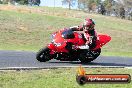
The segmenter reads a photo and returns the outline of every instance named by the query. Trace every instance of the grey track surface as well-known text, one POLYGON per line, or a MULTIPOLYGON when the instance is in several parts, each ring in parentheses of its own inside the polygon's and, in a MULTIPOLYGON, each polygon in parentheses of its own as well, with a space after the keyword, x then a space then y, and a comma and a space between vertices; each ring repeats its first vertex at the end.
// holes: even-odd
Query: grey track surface
MULTIPOLYGON (((18 67, 22 67, 27 68, 25 67, 33 68, 31 67, 39 68, 37 67, 42 68, 46 68, 61 67, 70 67, 79 66, 80 64, 81 63, 77 61, 71 62, 65 61, 65 62, 54 60, 52 60, 48 62, 38 62, 35 58, 36 53, 35 52, 21 51, 10 51, 0 50, 0 68, 5 68, 12 67, 10 68, 18 67)), ((84 64, 81 65, 88 67, 108 67, 106 66, 115 67, 113 66, 118 67, 131 67, 132 65, 132 58, 125 57, 121 57, 105 56, 99 56, 97 59, 90 63, 84 64)))

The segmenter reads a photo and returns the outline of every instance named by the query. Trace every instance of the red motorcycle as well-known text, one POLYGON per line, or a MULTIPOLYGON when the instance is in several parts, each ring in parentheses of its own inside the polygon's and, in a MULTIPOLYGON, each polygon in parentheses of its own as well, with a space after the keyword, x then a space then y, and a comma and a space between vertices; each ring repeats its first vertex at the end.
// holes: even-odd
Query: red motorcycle
MULTIPOLYGON (((37 53, 36 58, 38 61, 43 62, 50 61, 48 60, 54 59, 62 61, 81 61, 82 63, 86 63, 90 62, 94 60, 100 55, 101 51, 101 47, 107 43, 111 40, 111 37, 109 35, 103 34, 99 34, 99 33, 97 34, 96 47, 93 49, 86 49, 74 48, 72 47, 80 46, 84 45, 86 41, 86 40, 83 33, 75 32, 74 32, 70 30, 61 30, 63 31, 56 32, 52 34, 52 42, 48 44, 48 46, 44 48, 43 48, 37 53)), ((87 36, 89 36, 88 34, 87 36)))

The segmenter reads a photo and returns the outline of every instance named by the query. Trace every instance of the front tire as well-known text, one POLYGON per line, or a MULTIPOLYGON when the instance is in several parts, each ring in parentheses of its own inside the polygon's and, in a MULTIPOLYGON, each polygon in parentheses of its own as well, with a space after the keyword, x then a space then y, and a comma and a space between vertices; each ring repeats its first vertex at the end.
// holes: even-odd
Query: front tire
POLYGON ((50 60, 50 56, 49 52, 50 54, 50 49, 46 47, 47 48, 43 48, 38 51, 40 52, 37 52, 36 57, 37 60, 41 62, 45 62, 50 60))

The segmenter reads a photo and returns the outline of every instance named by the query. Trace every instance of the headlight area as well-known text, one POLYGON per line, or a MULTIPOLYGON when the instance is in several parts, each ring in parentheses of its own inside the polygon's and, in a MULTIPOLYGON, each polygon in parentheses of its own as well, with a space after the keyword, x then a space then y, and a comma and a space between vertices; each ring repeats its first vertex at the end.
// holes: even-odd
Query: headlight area
POLYGON ((64 45, 64 42, 58 43, 55 42, 54 39, 53 39, 52 43, 56 46, 58 47, 62 45, 63 43, 64 45))
POLYGON ((55 38, 56 34, 52 34, 50 37, 51 41, 54 41, 54 36, 55 38))
POLYGON ((53 44, 58 47, 62 45, 63 43, 64 42, 60 43, 57 43, 53 41, 52 42, 53 44))

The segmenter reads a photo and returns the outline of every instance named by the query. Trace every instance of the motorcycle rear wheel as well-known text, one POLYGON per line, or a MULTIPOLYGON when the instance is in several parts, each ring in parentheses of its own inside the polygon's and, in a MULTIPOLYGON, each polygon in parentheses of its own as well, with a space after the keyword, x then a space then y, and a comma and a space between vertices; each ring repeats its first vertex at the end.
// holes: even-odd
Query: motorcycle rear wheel
POLYGON ((101 51, 101 49, 96 49, 98 50, 90 51, 85 51, 80 54, 80 58, 78 59, 82 62, 80 63, 88 63, 94 60, 100 55, 101 51))
POLYGON ((50 60, 50 53, 49 55, 50 49, 46 47, 47 48, 43 48, 38 51, 40 52, 37 52, 36 57, 37 60, 41 62, 45 62, 50 60))

